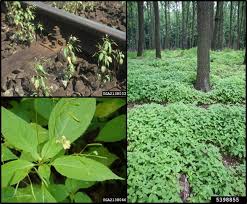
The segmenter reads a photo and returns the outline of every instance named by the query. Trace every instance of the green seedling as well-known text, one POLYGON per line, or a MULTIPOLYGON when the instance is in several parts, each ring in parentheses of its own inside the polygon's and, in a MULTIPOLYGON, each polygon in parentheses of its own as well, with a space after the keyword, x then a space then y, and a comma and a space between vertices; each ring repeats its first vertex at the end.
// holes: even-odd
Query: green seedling
POLYGON ((68 65, 64 78, 63 82, 65 87, 67 86, 69 80, 73 75, 75 71, 75 65, 77 61, 77 58, 75 54, 76 51, 79 52, 81 51, 80 47, 81 46, 77 44, 81 41, 79 39, 74 36, 70 36, 67 44, 63 50, 63 54, 67 61, 68 65))
POLYGON ((47 76, 47 73, 44 68, 40 61, 38 61, 35 65, 36 76, 34 76, 31 78, 31 82, 32 82, 36 90, 37 91, 33 94, 35 95, 39 95, 39 93, 46 95, 44 96, 49 96, 50 94, 50 90, 47 86, 45 82, 45 79, 47 79, 46 74, 47 76))
POLYGON ((12 26, 14 26, 16 30, 12 36, 10 38, 14 41, 18 43, 26 43, 30 45, 35 39, 35 32, 36 28, 34 24, 35 14, 34 15, 35 7, 29 5, 26 9, 22 8, 20 2, 16 1, 13 2, 4 2, 6 3, 7 11, 7 15, 6 15, 8 23, 12 26))
POLYGON ((102 81, 107 82, 105 81, 110 81, 112 77, 110 76, 110 72, 109 70, 112 64, 115 64, 113 65, 112 70, 113 68, 116 73, 116 70, 119 66, 123 64, 124 55, 119 49, 113 48, 118 46, 117 45, 114 41, 110 39, 108 35, 106 35, 106 36, 102 38, 103 44, 99 44, 97 45, 98 51, 92 56, 96 56, 98 59, 98 65, 100 68, 100 73, 98 73, 99 79, 100 77, 102 81))

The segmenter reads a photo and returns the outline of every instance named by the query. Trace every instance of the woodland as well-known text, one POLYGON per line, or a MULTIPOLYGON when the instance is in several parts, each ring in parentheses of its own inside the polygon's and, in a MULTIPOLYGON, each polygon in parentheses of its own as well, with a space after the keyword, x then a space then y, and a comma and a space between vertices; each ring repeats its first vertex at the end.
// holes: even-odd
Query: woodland
POLYGON ((187 202, 191 203, 210 202, 212 196, 245 196, 246 175, 245 122, 245 104, 246 28, 246 1, 182 1, 131 1, 127 3, 128 13, 127 30, 128 38, 128 102, 127 145, 128 164, 127 168, 128 182, 128 202, 187 202))

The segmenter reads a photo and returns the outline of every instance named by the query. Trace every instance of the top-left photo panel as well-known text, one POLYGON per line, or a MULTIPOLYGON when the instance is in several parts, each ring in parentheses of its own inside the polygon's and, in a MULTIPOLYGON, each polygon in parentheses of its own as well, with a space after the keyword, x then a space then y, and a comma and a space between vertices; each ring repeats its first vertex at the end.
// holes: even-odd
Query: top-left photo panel
POLYGON ((126 96, 127 75, 126 56, 126 1, 34 1, 1 1, 1 97, 44 97, 85 96, 89 97, 112 96, 126 96))

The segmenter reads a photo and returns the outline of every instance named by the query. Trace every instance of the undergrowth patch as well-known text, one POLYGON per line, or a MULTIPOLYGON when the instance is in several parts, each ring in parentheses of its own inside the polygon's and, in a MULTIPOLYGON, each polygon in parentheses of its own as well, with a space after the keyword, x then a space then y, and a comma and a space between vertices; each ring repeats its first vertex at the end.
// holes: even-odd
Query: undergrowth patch
POLYGON ((179 184, 179 178, 181 174, 187 175, 190 186, 190 191, 189 202, 202 202, 209 201, 212 195, 245 195, 245 163, 243 162, 236 166, 225 166, 223 160, 223 155, 226 153, 237 157, 242 161, 245 157, 245 108, 238 106, 224 106, 216 104, 204 109, 192 105, 188 105, 181 103, 176 103, 165 106, 152 103, 138 106, 128 111, 128 198, 130 202, 181 202, 180 194, 181 188, 179 184))
POLYGON ((181 194, 185 190, 180 178, 185 176, 189 186, 187 202, 209 202, 212 195, 227 196, 245 196, 246 174, 245 160, 246 156, 245 139, 245 66, 242 65, 244 52, 227 49, 221 52, 211 52, 211 68, 210 75, 211 91, 206 93, 195 90, 193 85, 196 78, 197 50, 195 48, 188 50, 163 51, 161 60, 156 60, 154 51, 145 51, 143 58, 137 58, 135 52, 128 52, 128 132, 128 202, 184 202, 181 194))
POLYGON ((201 103, 210 104, 208 103, 241 104, 245 99, 245 82, 244 65, 242 65, 244 51, 234 51, 228 49, 222 52, 211 52, 211 91, 207 93, 202 93, 194 89, 193 84, 196 78, 196 66, 197 62, 196 57, 196 49, 194 48, 187 51, 180 50, 176 51, 168 51, 162 52, 163 58, 160 60, 154 59, 154 51, 146 51, 143 58, 136 58, 135 52, 128 52, 128 102, 146 100, 157 102, 172 102, 181 101, 185 103, 201 103))

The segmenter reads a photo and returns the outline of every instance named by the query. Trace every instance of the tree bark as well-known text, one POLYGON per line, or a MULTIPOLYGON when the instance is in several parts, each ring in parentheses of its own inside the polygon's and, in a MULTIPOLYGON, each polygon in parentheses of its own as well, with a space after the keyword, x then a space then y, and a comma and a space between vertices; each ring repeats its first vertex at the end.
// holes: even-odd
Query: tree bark
POLYGON ((239 22, 240 16, 240 1, 238 1, 238 8, 237 23, 237 49, 241 48, 240 47, 240 20, 239 22))
POLYGON ((178 5, 177 7, 178 2, 176 0, 176 20, 177 28, 175 40, 176 41, 175 46, 177 48, 181 47, 180 46, 180 29, 179 20, 178 5))
POLYGON ((165 1, 164 4, 165 18, 165 47, 164 45, 165 49, 168 49, 168 20, 166 19, 168 19, 167 15, 168 17, 167 12, 167 1, 165 1))
POLYGON ((170 13, 170 4, 169 3, 171 2, 167 1, 167 5, 168 11, 167 9, 168 21, 168 49, 170 49, 171 45, 171 34, 170 36, 171 28, 170 13))
POLYGON ((223 3, 225 2, 221 1, 218 1, 217 4, 217 6, 215 20, 215 24, 213 36, 212 47, 213 50, 222 50, 223 46, 223 3))
POLYGON ((210 37, 211 43, 209 44, 212 44, 213 37, 214 27, 214 3, 212 0, 210 3, 210 37))
POLYGON ((186 46, 186 41, 185 26, 185 3, 187 2, 183 1, 182 2, 182 40, 181 38, 182 42, 182 49, 185 49, 187 45, 186 46))
POLYGON ((241 47, 241 43, 242 37, 244 35, 241 35, 242 31, 242 27, 243 27, 247 26, 245 25, 246 24, 242 25, 243 20, 244 6, 244 2, 242 2, 241 10, 240 25, 240 29, 239 34, 240 32, 240 37, 239 42, 240 40, 239 45, 239 49, 241 49, 242 45, 241 47))
POLYGON ((152 40, 151 45, 152 43, 152 49, 156 48, 155 47, 155 39, 154 24, 154 10, 152 2, 148 2, 150 3, 150 8, 151 22, 151 26, 152 36, 152 40))
POLYGON ((229 38, 228 47, 231 48, 232 48, 232 12, 233 8, 232 3, 233 3, 231 0, 230 7, 230 23, 229 34, 229 38))
POLYGON ((192 1, 192 30, 191 43, 191 47, 195 46, 194 45, 194 31, 195 17, 195 3, 196 2, 192 1))
POLYGON ((197 60, 197 75, 196 79, 195 88, 202 91, 207 92, 210 90, 210 78, 209 80, 210 74, 209 76, 210 70, 210 3, 207 1, 198 1, 197 18, 198 39, 197 60))
POLYGON ((144 42, 144 20, 143 5, 143 1, 139 1, 137 2, 138 6, 138 26, 139 30, 138 28, 139 33, 138 38, 138 48, 137 57, 142 56, 143 52, 144 42))
POLYGON ((189 2, 185 2, 187 3, 186 8, 186 33, 185 31, 186 35, 185 33, 186 37, 185 39, 186 41, 186 48, 189 49, 190 48, 189 41, 189 13, 190 1, 187 1, 189 2))
POLYGON ((159 12, 158 1, 153 1, 154 10, 155 22, 155 40, 156 54, 156 58, 161 58, 161 54, 160 39, 160 25, 159 12))

